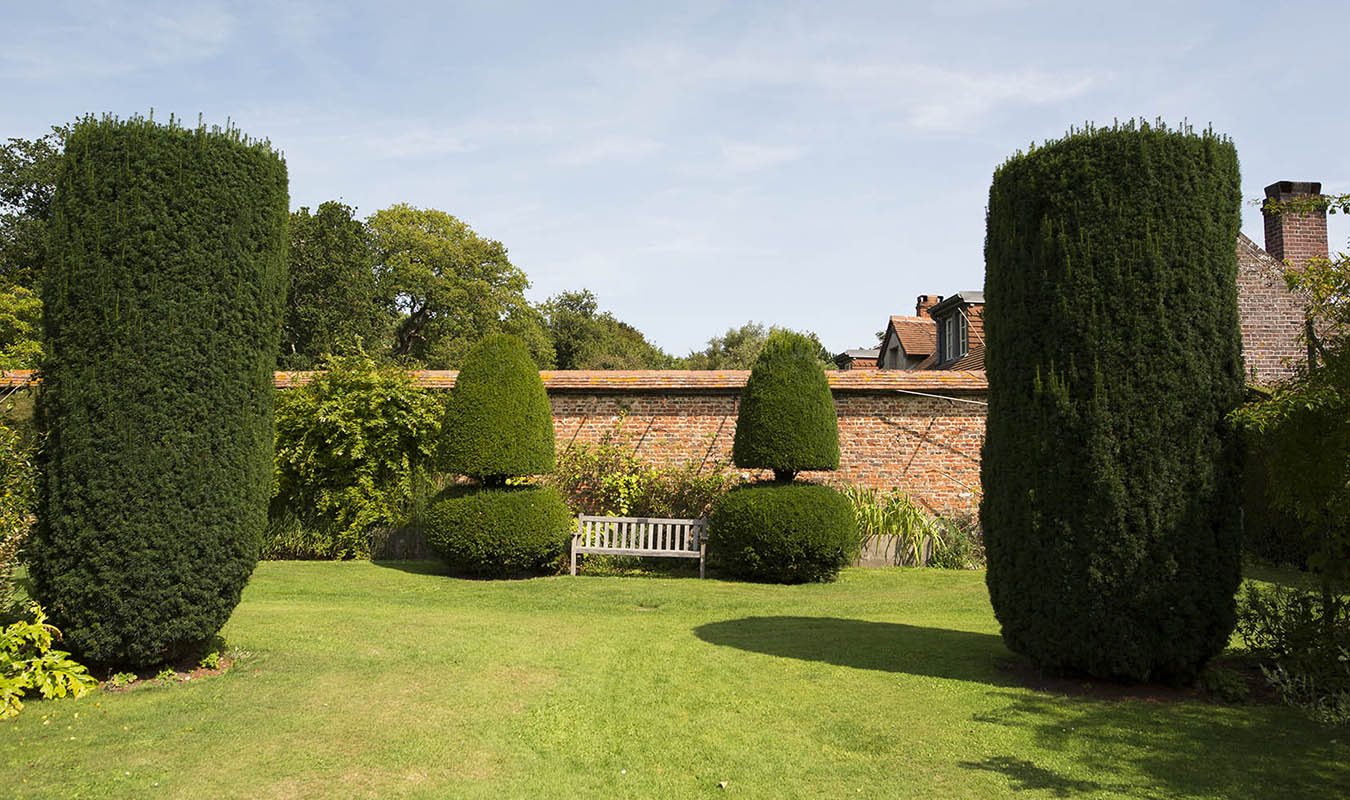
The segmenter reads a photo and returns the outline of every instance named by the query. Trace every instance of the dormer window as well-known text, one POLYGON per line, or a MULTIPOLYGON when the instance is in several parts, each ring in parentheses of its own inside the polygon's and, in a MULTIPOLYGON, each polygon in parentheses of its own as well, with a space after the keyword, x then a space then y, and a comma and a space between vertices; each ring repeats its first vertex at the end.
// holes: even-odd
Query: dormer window
POLYGON ((956 312, 944 318, 939 325, 939 347, 942 363, 947 363, 965 356, 968 352, 968 324, 965 316, 958 308, 956 312))

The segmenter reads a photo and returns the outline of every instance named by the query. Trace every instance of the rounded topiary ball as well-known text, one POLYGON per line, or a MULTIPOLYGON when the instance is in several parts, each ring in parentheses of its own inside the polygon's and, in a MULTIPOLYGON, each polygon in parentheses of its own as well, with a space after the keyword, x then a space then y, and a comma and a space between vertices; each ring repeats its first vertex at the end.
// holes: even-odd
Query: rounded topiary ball
POLYGON ((742 468, 771 469, 778 480, 790 480, 800 470, 838 470, 840 455, 836 411, 826 375, 818 357, 818 349, 806 335, 788 331, 776 331, 768 339, 756 360, 741 396, 733 447, 733 462, 742 468))
POLYGON ((515 336, 503 334, 486 337, 467 356, 448 401, 440 449, 441 465, 445 472, 470 476, 488 485, 503 485, 506 477, 545 474, 553 470, 555 463, 555 443, 550 404, 537 368, 523 342, 515 336))
POLYGON ((555 567, 575 523, 570 510, 559 492, 551 487, 520 486, 482 489, 455 487, 442 494, 429 508, 425 528, 428 545, 455 571, 483 577, 507 577, 528 574, 545 574, 555 567))
POLYGON ((740 577, 780 583, 797 583, 834 580, 840 569, 852 561, 858 550, 856 522, 850 503, 843 495, 826 485, 802 484, 749 486, 729 492, 715 506, 709 524, 709 556, 720 569, 740 577))

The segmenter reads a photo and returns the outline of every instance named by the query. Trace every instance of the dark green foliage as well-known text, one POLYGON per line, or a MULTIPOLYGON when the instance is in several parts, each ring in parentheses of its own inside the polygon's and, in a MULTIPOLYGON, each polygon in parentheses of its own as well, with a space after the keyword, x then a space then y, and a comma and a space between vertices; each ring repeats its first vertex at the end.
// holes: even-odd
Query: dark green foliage
MULTIPOLYGON (((723 335, 711 337, 702 351, 693 351, 680 360, 682 369, 708 370, 750 369, 769 337, 773 334, 786 329, 775 326, 767 328, 761 323, 751 321, 737 328, 729 328, 723 335)), ((831 353, 822 345, 814 332, 805 332, 826 370, 835 369, 831 353)))
POLYGON ((53 132, 32 141, 13 137, 0 147, 0 286, 21 286, 36 292, 46 258, 47 230, 55 185, 61 162, 62 141, 66 130, 53 127, 53 132))
POLYGON ((156 663, 217 632, 232 612, 254 567, 272 478, 273 428, 272 380, 286 280, 287 176, 284 163, 267 144, 247 140, 235 130, 167 128, 139 118, 124 121, 86 118, 70 131, 51 215, 50 257, 43 274, 44 331, 48 347, 37 417, 48 435, 40 457, 39 523, 29 552, 35 595, 49 610, 67 645, 92 661, 136 666, 156 663))
POLYGON ((0 619, 8 609, 12 590, 11 578, 13 569, 17 564, 19 551, 30 530, 35 489, 34 448, 19 431, 0 422, 0 619))
POLYGON ((278 366, 283 369, 313 369, 324 356, 360 348, 373 354, 385 350, 395 318, 394 299, 379 287, 374 270, 375 254, 364 225, 354 218, 353 208, 333 201, 322 203, 312 215, 307 207, 293 213, 290 218, 289 283, 278 366))
POLYGON ((557 369, 574 370, 640 369, 665 369, 674 366, 674 359, 646 340, 642 333, 632 326, 617 319, 609 312, 599 312, 596 296, 588 290, 563 292, 550 298, 541 307, 556 356, 557 369))
POLYGON ((986 362, 990 388, 981 513, 987 553, 989 590, 1008 645, 1047 668, 1136 680, 1188 680, 1226 645, 1234 623, 1234 594, 1239 578, 1238 441, 1225 417, 1242 399, 1242 376, 1235 282, 1240 193, 1236 151, 1224 138, 1134 124, 1078 133, 1011 159, 996 171, 990 193, 986 255, 986 362))
POLYGON ((1305 532, 1302 524, 1295 514, 1276 507, 1270 498, 1271 462, 1271 442, 1267 441, 1269 435, 1252 430, 1243 432, 1243 492, 1242 496, 1243 550, 1271 563, 1288 565, 1307 570, 1309 560, 1315 551, 1315 542, 1305 532))
POLYGON ((858 536, 852 505, 842 494, 824 485, 802 483, 783 485, 768 484, 748 486, 731 491, 718 501, 710 518, 708 552, 713 564, 733 575, 755 580, 784 583, 798 583, 833 580, 841 568, 850 563, 857 554, 858 536))
POLYGON ((1301 709, 1319 721, 1330 724, 1350 725, 1350 606, 1342 595, 1325 591, 1307 591, 1294 587, 1276 586, 1263 589, 1251 580, 1244 585, 1238 615, 1237 630, 1250 654, 1257 658, 1268 681, 1286 703, 1301 709))
POLYGON ((360 352, 346 356, 335 356, 322 363, 326 369, 306 385, 281 392, 277 398, 275 482, 263 557, 350 558, 368 556, 372 528, 394 524, 412 499, 416 482, 432 465, 443 416, 444 394, 417 388, 408 372, 390 365, 379 366, 369 357, 360 352))
POLYGON ((771 335, 758 356, 741 396, 733 447, 733 461, 742 468, 772 469, 779 480, 789 480, 800 470, 836 470, 840 456, 837 418, 832 396, 819 356, 819 347, 809 336, 789 331, 776 331, 771 335))
POLYGON ((550 403, 538 372, 525 345, 515 336, 500 334, 487 337, 470 351, 458 376, 448 403, 440 452, 444 471, 473 477, 488 485, 501 485, 507 476, 529 476, 551 472, 555 462, 555 444, 550 403))
POLYGON ((454 571, 482 577, 509 577, 550 572, 557 567, 566 542, 576 522, 559 492, 552 487, 514 486, 490 489, 454 486, 433 503, 426 516, 426 536, 428 544, 454 571))

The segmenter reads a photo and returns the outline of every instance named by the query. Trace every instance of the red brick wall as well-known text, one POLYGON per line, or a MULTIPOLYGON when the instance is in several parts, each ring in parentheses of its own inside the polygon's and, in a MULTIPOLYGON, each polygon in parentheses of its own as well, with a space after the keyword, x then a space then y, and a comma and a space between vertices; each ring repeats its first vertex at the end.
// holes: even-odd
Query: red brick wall
MULTIPOLYGON (((975 512, 979 499, 979 462, 985 427, 987 384, 983 371, 856 370, 827 372, 839 419, 841 469, 833 473, 806 473, 803 477, 835 483, 854 483, 885 490, 900 488, 935 512, 975 512)), ((739 397, 749 371, 722 371, 545 371, 540 373, 551 400, 558 448, 598 443, 622 419, 621 438, 634 446, 640 458, 657 466, 730 460, 739 397)), ((456 371, 412 371, 416 385, 445 391, 454 387, 456 371)), ((274 383, 280 389, 305 384, 314 372, 276 372, 274 383)), ((0 375, 0 387, 24 386, 36 378, 32 371, 11 371, 0 375)))
MULTIPOLYGON (((834 483, 854 483, 880 489, 901 488, 932 509, 943 512, 975 512, 979 499, 979 461, 986 416, 983 392, 952 393, 953 401, 892 391, 835 391, 835 401, 839 420, 841 463, 837 473, 805 473, 803 477, 834 483)), ((676 390, 650 391, 550 391, 558 447, 593 445, 620 426, 619 438, 633 446, 641 459, 656 466, 730 461, 739 392, 722 389, 676 390)))
POLYGON ((1241 234, 1237 244, 1238 266, 1238 297, 1245 372, 1247 381, 1263 384, 1270 384, 1292 375, 1297 364, 1306 361, 1306 349, 1299 339, 1304 323, 1304 306, 1302 300, 1289 291, 1283 279, 1283 266, 1241 234))

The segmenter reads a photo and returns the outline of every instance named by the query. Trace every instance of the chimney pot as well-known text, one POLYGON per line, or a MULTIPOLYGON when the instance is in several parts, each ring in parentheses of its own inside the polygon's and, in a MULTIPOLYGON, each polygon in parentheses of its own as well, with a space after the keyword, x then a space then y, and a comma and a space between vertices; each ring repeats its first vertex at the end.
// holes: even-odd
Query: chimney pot
POLYGON ((917 296, 916 307, 916 316, 922 317, 926 315, 927 310, 941 302, 945 298, 941 295, 933 295, 926 294, 917 296))
MULTIPOLYGON (((1329 254, 1326 214, 1325 210, 1302 212, 1287 211, 1276 214, 1263 209, 1266 251, 1277 260, 1288 263, 1296 268, 1303 268, 1311 258, 1327 258, 1329 254)), ((1273 202, 1281 203, 1304 197, 1313 197, 1321 194, 1321 182, 1276 181, 1265 188, 1266 197, 1273 202)))

